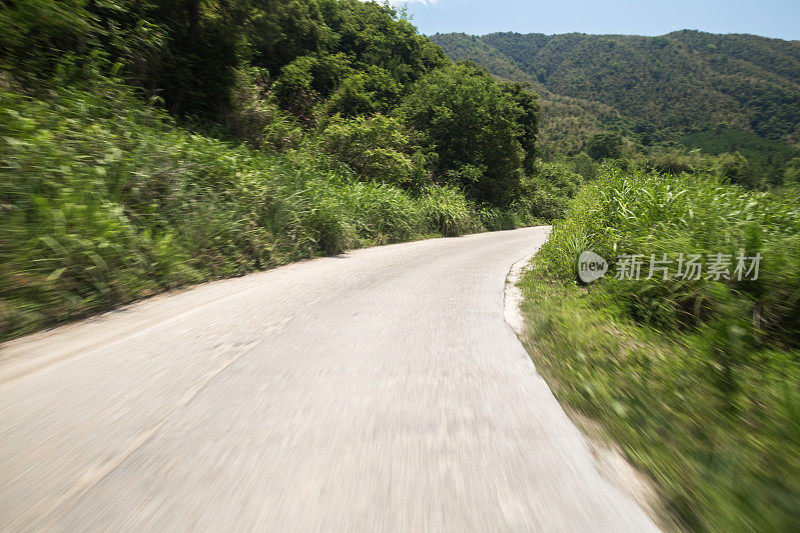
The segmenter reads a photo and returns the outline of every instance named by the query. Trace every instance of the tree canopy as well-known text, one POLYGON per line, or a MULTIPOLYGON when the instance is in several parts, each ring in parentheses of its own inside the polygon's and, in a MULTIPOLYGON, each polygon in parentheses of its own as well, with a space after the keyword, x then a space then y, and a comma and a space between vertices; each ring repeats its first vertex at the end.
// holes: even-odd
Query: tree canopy
POLYGON ((516 197, 520 186, 526 154, 522 144, 530 142, 529 133, 536 128, 534 99, 526 100, 508 86, 497 83, 483 69, 468 63, 432 71, 417 84, 413 93, 404 101, 400 111, 410 126, 420 132, 437 155, 433 167, 438 175, 463 187, 477 197, 498 205, 509 202, 516 197))
POLYGON ((156 97, 170 113, 182 120, 219 127, 258 147, 287 147, 293 143, 276 132, 276 127, 289 135, 291 121, 320 139, 319 146, 342 159, 366 180, 385 180, 415 188, 425 184, 458 184, 477 202, 508 206, 518 195, 523 174, 533 172, 538 119, 538 102, 528 86, 499 82, 475 64, 453 64, 439 47, 418 33, 403 13, 386 4, 353 0, 220 0, 104 1, 72 0, 56 4, 39 0, 19 0, 0 7, 0 63, 33 90, 47 87, 48 79, 67 61, 82 63, 102 61, 149 100, 156 97))

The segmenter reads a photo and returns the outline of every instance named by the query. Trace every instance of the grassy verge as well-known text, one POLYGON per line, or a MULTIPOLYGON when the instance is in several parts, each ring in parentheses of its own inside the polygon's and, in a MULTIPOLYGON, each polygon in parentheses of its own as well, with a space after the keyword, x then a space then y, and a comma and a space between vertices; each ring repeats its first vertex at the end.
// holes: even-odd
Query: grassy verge
POLYGON ((387 184, 359 180, 347 166, 318 151, 312 138, 284 151, 260 151, 195 134, 176 126, 164 113, 139 101, 124 84, 100 77, 89 79, 80 87, 63 84, 47 98, 33 98, 0 84, 0 341, 174 287, 237 275, 317 255, 338 253, 346 249, 443 235, 450 236, 489 229, 503 229, 530 223, 533 218, 521 211, 479 209, 457 188, 432 186, 412 192, 387 184))
POLYGON ((674 178, 606 169, 578 195, 567 218, 559 223, 522 282, 527 347, 559 400, 599 422, 633 462, 654 480, 668 511, 691 531, 789 531, 800 526, 800 362, 798 314, 800 295, 800 225, 795 191, 781 196, 742 191, 709 178, 690 176, 674 178), (656 279, 636 281, 608 278, 584 288, 574 281, 578 253, 588 248, 611 260, 620 254, 736 253, 763 254, 758 281, 656 279))

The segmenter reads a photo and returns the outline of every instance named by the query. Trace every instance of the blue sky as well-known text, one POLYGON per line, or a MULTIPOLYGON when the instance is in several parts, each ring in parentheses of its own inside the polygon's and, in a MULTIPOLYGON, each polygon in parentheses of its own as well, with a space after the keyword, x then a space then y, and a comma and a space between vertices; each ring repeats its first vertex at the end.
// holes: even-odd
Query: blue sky
MULTIPOLYGON (((471 34, 484 34, 499 31, 533 32, 549 34, 575 32, 603 34, 611 33, 618 34, 659 35, 680 29, 694 29, 716 33, 750 33, 771 37, 800 40, 800 0, 769 0, 753 1, 731 0, 548 0, 415 0, 407 3, 413 21, 422 33, 429 34, 451 32, 463 32, 471 34)), ((405 0, 390 0, 393 5, 404 5, 405 0)))

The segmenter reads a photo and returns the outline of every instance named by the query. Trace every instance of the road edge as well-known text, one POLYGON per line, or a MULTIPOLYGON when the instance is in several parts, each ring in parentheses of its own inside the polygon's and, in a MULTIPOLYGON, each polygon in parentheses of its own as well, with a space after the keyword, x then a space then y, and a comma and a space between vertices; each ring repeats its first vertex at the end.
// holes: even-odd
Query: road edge
MULTIPOLYGON (((583 437, 595 462, 598 471, 602 477, 633 500, 652 520, 657 527, 664 529, 665 523, 663 514, 658 511, 660 507, 657 492, 652 482, 629 462, 617 444, 604 437, 602 430, 598 424, 563 404, 562 407, 583 437)), ((545 241, 531 253, 512 264, 505 278, 504 291, 504 318, 524 348, 525 319, 521 309, 524 297, 518 283, 529 268, 532 260, 545 241)), ((551 225, 548 235, 553 230, 551 225)), ((531 364, 535 366, 531 357, 531 364)))

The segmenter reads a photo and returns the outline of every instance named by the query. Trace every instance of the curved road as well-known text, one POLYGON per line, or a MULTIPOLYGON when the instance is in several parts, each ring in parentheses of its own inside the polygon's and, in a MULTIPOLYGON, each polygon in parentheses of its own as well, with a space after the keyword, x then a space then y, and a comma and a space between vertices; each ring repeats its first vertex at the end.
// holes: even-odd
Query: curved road
POLYGON ((334 530, 497 530, 646 531, 656 527, 636 504, 601 476, 583 437, 566 417, 503 317, 503 284, 511 264, 536 250, 546 238, 548 228, 529 228, 373 248, 301 263, 154 298, 119 311, 9 343, 0 348, 0 530, 275 530, 329 531, 334 530))

